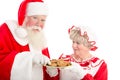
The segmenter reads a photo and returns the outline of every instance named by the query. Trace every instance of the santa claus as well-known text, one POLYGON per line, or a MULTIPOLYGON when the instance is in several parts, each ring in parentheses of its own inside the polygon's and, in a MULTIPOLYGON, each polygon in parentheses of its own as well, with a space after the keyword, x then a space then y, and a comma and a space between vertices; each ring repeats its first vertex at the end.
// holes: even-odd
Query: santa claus
MULTIPOLYGON (((45 3, 41 0, 24 0, 20 5, 18 12, 18 22, 16 21, 7 21, 1 25, 0 30, 0 80, 49 80, 46 78, 50 77, 50 76, 46 74, 46 68, 43 67, 43 65, 50 64, 48 47, 47 47, 43 29, 44 27, 46 18, 48 13, 48 9, 45 3)), ((51 79, 53 80, 52 77, 51 79)))

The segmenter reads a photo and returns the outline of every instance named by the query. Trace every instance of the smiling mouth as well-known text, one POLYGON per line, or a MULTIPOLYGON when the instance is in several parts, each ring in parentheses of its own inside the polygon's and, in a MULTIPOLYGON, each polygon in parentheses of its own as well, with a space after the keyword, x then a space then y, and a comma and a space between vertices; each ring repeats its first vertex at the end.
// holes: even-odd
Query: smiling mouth
POLYGON ((38 27, 33 27, 33 31, 38 32, 42 29, 38 27))
POLYGON ((41 31, 38 29, 33 29, 33 31, 37 32, 41 31))

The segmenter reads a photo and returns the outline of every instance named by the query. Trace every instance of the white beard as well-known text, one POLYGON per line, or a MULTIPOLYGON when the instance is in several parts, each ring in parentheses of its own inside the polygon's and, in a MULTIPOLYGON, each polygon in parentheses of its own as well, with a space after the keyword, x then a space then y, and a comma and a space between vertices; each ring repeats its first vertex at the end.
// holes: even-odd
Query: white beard
POLYGON ((44 31, 39 27, 35 26, 33 27, 29 27, 27 28, 28 38, 29 44, 31 44, 33 48, 37 50, 41 50, 46 47, 46 39, 44 33, 44 31))

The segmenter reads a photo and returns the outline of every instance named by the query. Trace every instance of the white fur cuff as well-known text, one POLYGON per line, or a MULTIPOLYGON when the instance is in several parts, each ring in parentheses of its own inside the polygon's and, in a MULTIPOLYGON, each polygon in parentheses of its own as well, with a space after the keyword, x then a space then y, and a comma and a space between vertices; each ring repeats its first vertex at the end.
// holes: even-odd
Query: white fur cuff
POLYGON ((51 76, 49 77, 53 77, 57 75, 58 75, 58 69, 48 68, 47 68, 46 72, 51 76))

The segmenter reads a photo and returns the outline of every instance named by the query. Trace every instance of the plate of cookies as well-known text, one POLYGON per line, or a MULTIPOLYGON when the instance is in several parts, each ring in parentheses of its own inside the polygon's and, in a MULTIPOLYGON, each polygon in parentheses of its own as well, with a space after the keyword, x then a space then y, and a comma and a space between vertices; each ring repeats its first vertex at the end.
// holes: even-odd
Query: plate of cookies
POLYGON ((49 66, 47 63, 46 67, 53 68, 64 68, 68 67, 72 65, 71 62, 67 61, 66 61, 63 59, 54 59, 50 60, 51 64, 49 66))

